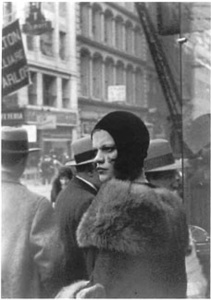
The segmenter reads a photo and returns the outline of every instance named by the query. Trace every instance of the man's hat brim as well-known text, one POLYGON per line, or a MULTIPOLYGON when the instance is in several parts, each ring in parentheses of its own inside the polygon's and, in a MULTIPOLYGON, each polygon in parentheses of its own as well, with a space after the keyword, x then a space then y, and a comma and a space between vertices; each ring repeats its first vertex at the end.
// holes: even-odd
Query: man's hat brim
POLYGON ((42 149, 38 148, 31 148, 27 150, 8 150, 2 149, 2 153, 15 154, 25 154, 33 152, 39 151, 42 149))
POLYGON ((94 161, 94 159, 90 159, 92 160, 89 160, 78 163, 74 160, 66 163, 65 166, 78 166, 87 164, 95 162, 94 161))
MULTIPOLYGON (((148 170, 145 170, 145 173, 155 172, 164 171, 178 170, 182 169, 182 160, 180 159, 178 160, 176 160, 175 163, 166 165, 161 167, 156 168, 148 170)), ((185 158, 184 161, 184 167, 186 167, 186 169, 189 165, 187 160, 185 158)))

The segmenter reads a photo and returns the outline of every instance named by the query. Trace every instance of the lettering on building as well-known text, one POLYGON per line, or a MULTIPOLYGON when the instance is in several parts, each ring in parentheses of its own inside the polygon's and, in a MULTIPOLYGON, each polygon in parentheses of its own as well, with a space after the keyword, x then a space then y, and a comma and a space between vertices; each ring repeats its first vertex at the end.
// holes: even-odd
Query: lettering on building
POLYGON ((3 111, 1 115, 2 126, 12 126, 22 124, 24 123, 24 111, 22 110, 9 110, 7 111, 3 111))
POLYGON ((23 118, 23 114, 21 113, 16 113, 13 112, 9 113, 2 113, 2 120, 22 120, 23 118))

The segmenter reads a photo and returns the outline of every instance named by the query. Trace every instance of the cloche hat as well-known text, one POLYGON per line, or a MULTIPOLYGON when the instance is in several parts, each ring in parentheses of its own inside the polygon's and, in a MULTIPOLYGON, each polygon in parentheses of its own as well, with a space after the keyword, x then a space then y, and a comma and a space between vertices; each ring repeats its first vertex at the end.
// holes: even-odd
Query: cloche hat
POLYGON ((95 151, 92 147, 92 142, 90 136, 86 136, 88 137, 83 137, 73 142, 72 145, 71 145, 74 156, 74 160, 73 160, 65 165, 74 166, 82 165, 94 162, 95 155, 95 151))
POLYGON ((22 154, 31 152, 38 151, 41 149, 39 148, 29 148, 28 137, 27 132, 25 129, 21 128, 5 126, 4 125, 1 129, 1 133, 2 153, 13 154, 22 154))
POLYGON ((150 141, 147 158, 145 160, 144 169, 145 167, 145 172, 154 172, 163 171, 174 170, 182 168, 181 161, 177 160, 177 162, 174 158, 172 149, 168 141, 164 139, 154 139, 150 141))
POLYGON ((147 151, 149 143, 149 133, 147 128, 143 121, 136 115, 132 113, 125 111, 113 111, 102 118, 95 126, 92 132, 92 134, 97 130, 104 130, 108 132, 113 138, 116 144, 118 152, 124 149, 128 152, 128 155, 130 155, 132 145, 136 145, 136 150, 137 148, 140 154, 144 159, 147 155, 147 151))

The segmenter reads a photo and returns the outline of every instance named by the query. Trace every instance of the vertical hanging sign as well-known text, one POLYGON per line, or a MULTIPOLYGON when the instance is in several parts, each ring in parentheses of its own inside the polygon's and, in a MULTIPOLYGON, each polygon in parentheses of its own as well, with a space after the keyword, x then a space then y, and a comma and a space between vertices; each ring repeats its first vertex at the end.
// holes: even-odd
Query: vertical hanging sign
POLYGON ((26 57, 23 45, 19 23, 18 19, 3 28, 2 33, 2 96, 5 96, 29 84, 29 75, 26 57))

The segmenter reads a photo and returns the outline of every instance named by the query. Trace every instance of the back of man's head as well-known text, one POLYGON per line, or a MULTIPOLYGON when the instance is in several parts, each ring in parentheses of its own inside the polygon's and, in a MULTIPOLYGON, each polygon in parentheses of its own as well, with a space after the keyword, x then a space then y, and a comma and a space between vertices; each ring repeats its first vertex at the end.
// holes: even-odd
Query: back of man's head
POLYGON ((2 164, 3 170, 5 169, 8 171, 19 172, 23 172, 28 154, 28 142, 27 133, 24 129, 20 128, 6 127, 2 127, 1 131, 2 153, 2 164), (23 166, 24 163, 24 168, 23 166))
POLYGON ((94 163, 87 163, 89 164, 85 164, 77 166, 76 167, 76 175, 77 175, 88 181, 94 185, 94 186, 99 187, 100 187, 101 183, 99 179, 99 175, 95 167, 94 163))
POLYGON ((94 164, 93 163, 89 163, 87 164, 77 165, 75 166, 77 174, 84 173, 93 172, 95 168, 94 164))
POLYGON ((181 168, 181 162, 175 160, 172 149, 169 142, 164 139, 152 139, 150 143, 148 151, 148 155, 145 161, 145 172, 147 180, 152 183, 159 186, 166 187, 172 189, 178 188, 179 183, 180 179, 179 172, 178 172, 181 168))
POLYGON ((21 176, 25 168, 28 155, 29 152, 40 150, 38 148, 30 149, 29 148, 28 138, 26 130, 22 128, 8 127, 6 127, 6 126, 1 128, 1 132, 2 154, 2 164, 3 170, 11 171, 12 172, 14 176, 21 176))

